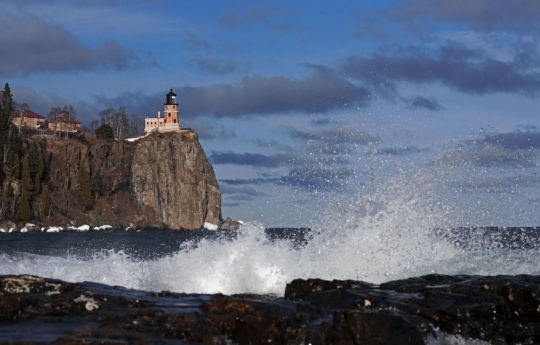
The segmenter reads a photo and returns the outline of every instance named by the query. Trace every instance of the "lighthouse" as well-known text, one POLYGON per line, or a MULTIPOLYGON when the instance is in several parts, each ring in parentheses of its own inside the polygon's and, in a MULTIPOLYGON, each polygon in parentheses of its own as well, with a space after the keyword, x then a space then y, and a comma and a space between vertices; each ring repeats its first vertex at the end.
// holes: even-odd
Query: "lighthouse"
POLYGON ((166 95, 166 102, 165 100, 163 115, 159 111, 156 118, 145 117, 145 127, 144 132, 148 133, 152 131, 157 131, 161 133, 170 132, 177 132, 181 130, 181 128, 178 117, 179 109, 178 107, 177 96, 172 89, 166 95))

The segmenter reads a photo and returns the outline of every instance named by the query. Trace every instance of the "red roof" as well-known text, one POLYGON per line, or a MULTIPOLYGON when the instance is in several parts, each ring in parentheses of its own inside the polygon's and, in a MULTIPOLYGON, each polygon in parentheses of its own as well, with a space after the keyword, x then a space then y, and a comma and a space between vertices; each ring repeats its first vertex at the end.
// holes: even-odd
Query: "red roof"
POLYGON ((25 109, 25 110, 17 114, 15 117, 19 117, 34 118, 42 119, 44 120, 45 118, 39 114, 32 111, 28 109, 25 109))
POLYGON ((68 116, 62 116, 58 118, 57 118, 56 122, 67 123, 71 123, 80 125, 81 123, 73 118, 68 116))

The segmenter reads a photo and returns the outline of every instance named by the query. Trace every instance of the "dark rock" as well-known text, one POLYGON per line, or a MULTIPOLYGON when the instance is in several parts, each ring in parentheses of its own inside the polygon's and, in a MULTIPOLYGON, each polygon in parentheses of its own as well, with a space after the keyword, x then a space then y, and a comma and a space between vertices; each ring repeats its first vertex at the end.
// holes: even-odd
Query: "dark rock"
POLYGON ((0 342, 77 344, 90 343, 172 343, 177 342, 195 344, 350 344, 382 345, 387 344, 427 344, 426 339, 440 337, 439 329, 448 334, 485 340, 493 344, 540 344, 540 276, 500 276, 494 277, 429 275, 377 285, 353 281, 296 280, 287 286, 285 298, 251 295, 210 295, 182 294, 166 292, 150 293, 91 283, 70 283, 30 276, 0 276, 0 342))
POLYGON ((240 228, 241 224, 240 222, 232 220, 230 217, 227 217, 220 225, 220 229, 223 230, 237 230, 240 228))

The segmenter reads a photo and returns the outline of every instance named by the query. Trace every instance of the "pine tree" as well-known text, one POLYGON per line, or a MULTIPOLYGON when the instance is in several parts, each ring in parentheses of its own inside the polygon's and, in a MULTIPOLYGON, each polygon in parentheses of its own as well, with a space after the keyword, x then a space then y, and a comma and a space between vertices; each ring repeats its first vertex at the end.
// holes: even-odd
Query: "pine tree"
POLYGON ((85 165, 81 164, 79 170, 78 183, 79 181, 78 190, 78 199, 81 205, 87 210, 92 208, 93 204, 92 191, 91 178, 89 173, 85 165))
POLYGON ((31 170, 33 177, 35 194, 39 194, 41 191, 41 181, 43 177, 44 171, 44 161, 40 147, 33 141, 31 148, 30 163, 31 161, 31 170))
POLYGON ((19 201, 19 207, 17 212, 17 216, 20 221, 29 221, 31 217, 31 211, 29 201, 28 202, 29 197, 29 193, 27 192, 23 192, 19 201))
POLYGON ((114 139, 114 135, 112 127, 108 124, 103 124, 103 125, 96 129, 94 132, 97 138, 110 139, 114 139))
POLYGON ((22 183, 23 191, 27 192, 31 195, 34 189, 34 184, 31 177, 31 170, 30 166, 29 157, 28 155, 25 155, 23 160, 22 175, 22 183))

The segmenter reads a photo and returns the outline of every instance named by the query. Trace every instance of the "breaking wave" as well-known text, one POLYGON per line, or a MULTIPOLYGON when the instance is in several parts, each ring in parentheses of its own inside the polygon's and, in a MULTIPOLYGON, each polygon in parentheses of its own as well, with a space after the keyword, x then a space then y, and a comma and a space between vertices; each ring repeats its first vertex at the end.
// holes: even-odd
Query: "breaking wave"
POLYGON ((262 224, 250 223, 243 225, 236 236, 220 236, 184 243, 176 252, 149 259, 141 259, 120 250, 103 250, 86 257, 74 255, 54 256, 23 253, 0 254, 0 274, 32 274, 75 282, 91 281, 137 289, 157 291, 166 290, 191 293, 250 293, 282 295, 287 282, 297 278, 354 279, 376 283, 432 273, 451 274, 539 274, 540 247, 511 248, 477 239, 478 245, 462 246, 455 243, 452 236, 446 236, 446 228, 455 223, 453 206, 441 201, 430 182, 421 177, 405 175, 388 180, 375 189, 364 188, 358 195, 347 200, 336 198, 329 200, 327 209, 315 222, 309 239, 300 246, 286 239, 268 239, 262 224))

